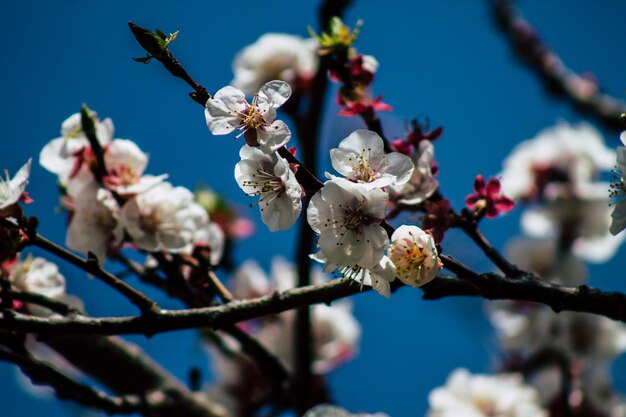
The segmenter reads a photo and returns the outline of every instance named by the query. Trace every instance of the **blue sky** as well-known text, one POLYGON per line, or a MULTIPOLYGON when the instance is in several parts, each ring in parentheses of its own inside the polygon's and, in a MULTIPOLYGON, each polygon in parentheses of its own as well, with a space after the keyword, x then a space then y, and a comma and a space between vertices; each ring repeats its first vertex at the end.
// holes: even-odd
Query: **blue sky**
MULTIPOLYGON (((232 175, 241 143, 229 137, 212 137, 206 129, 202 109, 187 97, 188 87, 155 64, 141 66, 130 58, 144 55, 126 28, 128 20, 167 32, 181 31, 172 49, 194 78, 213 92, 231 81, 231 58, 242 47, 269 31, 306 35, 306 25, 315 25, 315 2, 271 1, 214 2, 28 0, 2 2, 3 54, 0 82, 3 105, 0 117, 4 146, 0 166, 13 172, 30 157, 36 158, 44 144, 58 135, 61 122, 86 103, 102 117, 111 117, 116 127, 116 137, 132 139, 151 156, 149 173, 169 173, 172 183, 192 188, 201 182, 225 193, 246 211, 249 201, 239 190, 232 175)), ((516 144, 561 119, 576 122, 583 119, 563 100, 547 96, 537 78, 513 56, 507 42, 495 28, 486 2, 453 0, 385 1, 357 0, 344 19, 351 24, 360 18, 365 22, 357 46, 361 52, 376 56, 381 64, 374 88, 395 110, 383 119, 386 135, 393 137, 403 134, 403 122, 419 114, 427 114, 435 125, 443 125, 446 133, 437 143, 436 153, 443 192, 460 208, 476 174, 495 175, 500 169, 502 160, 516 144)), ((426 409, 428 391, 443 383, 453 369, 462 366, 477 372, 489 372, 497 351, 490 327, 484 316, 484 302, 474 299, 451 299, 434 302, 421 301, 419 290, 403 289, 388 301, 372 293, 354 297, 355 311, 364 328, 359 356, 330 377, 337 402, 350 410, 383 411, 394 417, 422 415, 426 409)), ((534 1, 520 2, 524 14, 574 70, 593 72, 608 92, 623 98, 626 82, 624 76, 625 2, 584 0, 534 1)), ((209 372, 205 356, 191 331, 133 339, 182 379, 190 366, 197 365, 209 372)), ((13 367, 0 363, 1 401, 9 416, 68 416, 76 411, 67 403, 32 399, 18 385, 13 367)), ((28 190, 36 201, 27 211, 41 219, 41 232, 59 242, 64 242, 65 219, 53 211, 57 203, 54 176, 35 165, 28 190)), ((70 291, 81 295, 93 315, 125 315, 135 310, 99 283, 61 263, 70 291)), ((296 237, 293 231, 270 233, 263 228, 255 208, 246 212, 259 223, 258 234, 236 247, 237 261, 253 257, 266 267, 277 253, 291 258, 296 237)), ((356 120, 339 118, 329 96, 320 151, 321 170, 329 167, 328 150, 361 124, 356 120)), ((623 289, 624 248, 609 264, 592 267, 592 285, 608 289, 623 289)), ((484 224, 484 232, 500 247, 518 231, 519 213, 484 224)), ((446 238, 447 250, 483 269, 490 268, 459 235, 446 238)), ((619 144, 615 132, 603 131, 610 146, 619 144)), ((626 378, 616 371, 616 383, 626 392, 626 378)), ((177 306, 163 297, 158 299, 171 308, 177 306)))

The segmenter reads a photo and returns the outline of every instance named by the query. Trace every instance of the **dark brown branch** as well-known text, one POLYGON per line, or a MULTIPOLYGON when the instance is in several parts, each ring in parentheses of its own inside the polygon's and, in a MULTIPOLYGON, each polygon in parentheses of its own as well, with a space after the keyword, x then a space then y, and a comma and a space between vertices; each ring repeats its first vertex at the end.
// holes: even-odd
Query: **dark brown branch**
POLYGON ((205 87, 195 82, 180 63, 176 59, 167 48, 163 49, 159 46, 151 31, 137 25, 132 22, 127 22, 134 36, 138 42, 151 56, 160 61, 163 65, 172 75, 185 81, 194 91, 189 94, 192 99, 204 107, 211 95, 205 87))
POLYGON ((79 369, 97 380, 119 395, 136 395, 145 399, 146 406, 145 415, 149 417, 169 417, 180 415, 187 417, 225 417, 230 416, 222 407, 203 398, 196 396, 146 354, 137 346, 116 337, 93 336, 85 336, 49 339, 44 342, 59 353, 79 369))
POLYGON ((157 304, 147 296, 105 270, 99 265, 96 258, 91 255, 87 259, 83 259, 50 241, 41 235, 37 234, 32 242, 32 244, 41 248, 59 257, 92 275, 99 279, 124 296, 132 303, 139 308, 142 314, 157 314, 160 310, 157 304))
POLYGON ((508 261, 487 239, 480 230, 476 222, 465 218, 458 217, 457 220, 456 225, 462 229, 468 237, 470 237, 474 242, 503 274, 510 277, 515 277, 523 274, 523 271, 519 270, 516 266, 508 261))
MULTIPOLYGON (((231 324, 270 314, 275 314, 305 305, 330 302, 360 292, 360 286, 347 279, 339 279, 327 283, 288 290, 263 297, 212 307, 172 311, 163 311, 154 316, 107 318, 40 318, 16 314, 14 319, 0 318, 0 329, 51 336, 97 334, 153 334, 176 330, 210 327, 219 329, 231 324)), ((557 312, 565 310, 591 313, 626 322, 626 294, 599 290, 584 285, 577 287, 564 287, 542 281, 529 273, 516 278, 497 275, 492 273, 478 274, 463 266, 457 260, 453 265, 449 264, 450 258, 443 255, 444 266, 456 273, 460 277, 441 277, 422 287, 425 299, 437 299, 452 296, 478 296, 488 299, 503 299, 535 302, 547 305, 557 312)))
POLYGON ((524 19, 518 9, 513 6, 511 0, 489 0, 493 8, 493 13, 501 29, 506 34, 517 53, 536 73, 544 82, 551 93, 562 95, 574 104, 576 108, 596 117, 610 128, 621 131, 624 127, 620 120, 620 115, 626 111, 626 103, 603 93, 595 81, 576 73, 567 67, 555 52, 549 48, 529 22, 524 19))
POLYGON ((95 388, 78 382, 69 377, 47 363, 0 349, 0 359, 15 364, 31 379, 33 383, 46 385, 52 387, 55 391, 58 398, 72 400, 84 406, 97 409, 102 410, 109 414, 127 414, 139 412, 144 408, 141 399, 135 395, 115 396, 110 396, 104 392, 95 388))
POLYGON ((37 293, 17 291, 10 291, 1 293, 2 296, 7 295, 12 299, 44 307, 56 313, 63 315, 80 314, 80 312, 72 307, 63 302, 37 293))

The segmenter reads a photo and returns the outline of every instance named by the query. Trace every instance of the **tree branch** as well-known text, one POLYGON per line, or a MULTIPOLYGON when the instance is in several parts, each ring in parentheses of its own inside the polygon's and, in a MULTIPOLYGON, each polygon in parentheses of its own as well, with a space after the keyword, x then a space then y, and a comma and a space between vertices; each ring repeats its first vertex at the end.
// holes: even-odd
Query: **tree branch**
POLYGON ((58 398, 63 399, 69 399, 87 407, 99 409, 104 411, 109 414, 128 414, 141 412, 144 407, 141 399, 134 395, 118 396, 120 397, 110 396, 102 391, 90 386, 82 384, 72 379, 47 363, 39 361, 33 358, 22 356, 4 349, 0 349, 0 359, 15 364, 31 379, 33 383, 46 385, 52 387, 55 391, 58 398))
MULTIPOLYGON (((360 292, 360 286, 352 281, 344 278, 321 284, 297 288, 263 297, 211 307, 170 311, 164 310, 155 316, 91 318, 79 316, 72 318, 40 318, 17 314, 11 319, 4 317, 0 318, 0 329, 24 333, 37 333, 48 337, 96 334, 108 335, 117 334, 141 334, 148 335, 177 330, 207 327, 218 329, 235 323, 270 314, 275 314, 305 305, 330 302, 360 292)), ((543 281, 528 273, 515 278, 489 273, 479 274, 446 256, 442 255, 445 267, 457 273, 457 277, 441 276, 422 287, 425 299, 431 300, 453 296, 479 296, 490 300, 501 299, 529 301, 547 305, 557 312, 565 310, 591 313, 626 322, 626 294, 599 290, 583 285, 576 287, 564 287, 543 281)), ((369 291, 371 287, 365 287, 362 291, 369 291)))
POLYGON ((539 36, 537 32, 532 26, 512 4, 511 0, 489 0, 493 9, 494 16, 503 32, 507 35, 509 40, 517 53, 536 73, 544 82, 550 92, 563 96, 574 104, 576 108, 597 117, 608 127, 621 131, 624 127, 620 120, 621 114, 626 112, 626 103, 603 93, 595 81, 576 73, 567 67, 560 58, 539 36))
POLYGON ((32 244, 41 248, 59 257, 81 269, 96 277, 124 296, 132 303, 139 308, 142 314, 149 315, 157 314, 160 310, 157 303, 142 293, 118 278, 105 270, 99 265, 96 258, 91 255, 86 259, 81 258, 52 242, 39 234, 36 234, 31 241, 32 244))

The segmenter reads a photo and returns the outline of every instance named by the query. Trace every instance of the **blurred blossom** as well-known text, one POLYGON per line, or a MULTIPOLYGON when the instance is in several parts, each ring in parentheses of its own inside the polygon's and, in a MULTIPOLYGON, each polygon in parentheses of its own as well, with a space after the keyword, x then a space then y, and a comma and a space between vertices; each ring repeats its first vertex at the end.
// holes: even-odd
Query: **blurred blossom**
POLYGON ((254 224, 251 220, 241 217, 235 208, 231 207, 229 203, 225 198, 209 188, 203 187, 194 192, 196 202, 202 206, 208 213, 212 221, 220 227, 224 232, 227 238, 236 239, 240 239, 248 237, 254 232, 254 224))
POLYGON ((115 248, 121 244, 123 237, 123 228, 120 219, 120 207, 110 191, 100 187, 93 182, 85 185, 73 200, 72 212, 66 236, 66 244, 69 248, 85 254, 89 252, 93 253, 101 264, 105 262, 107 251, 115 248))
MULTIPOLYGON (((70 177, 75 175, 84 165, 88 166, 88 157, 90 154, 90 148, 89 141, 84 132, 82 126, 80 113, 75 113, 63 122, 61 128, 61 137, 52 140, 40 151, 39 161, 42 166, 49 171, 57 175, 61 184, 65 184, 70 177)), ((114 127, 112 121, 108 118, 102 121, 98 121, 96 113, 92 112, 92 115, 95 119, 95 127, 96 135, 100 144, 104 147, 113 140, 114 127)))
POLYGON ((396 201, 401 204, 410 205, 414 205, 422 203, 436 191, 439 185, 438 181, 434 177, 435 173, 433 169, 434 159, 434 147, 430 141, 422 140, 415 148, 413 152, 409 154, 414 168, 410 178, 406 183, 392 185, 387 188, 389 192, 391 200, 396 201))
POLYGON ((567 194, 576 195, 580 187, 596 180, 600 172, 610 170, 614 164, 615 156, 614 152, 606 146, 600 133, 593 127, 586 123, 571 125, 566 122, 560 122, 554 127, 543 130, 534 138, 518 144, 504 162, 504 168, 501 174, 502 189, 505 194, 515 199, 531 200, 567 194))
POLYGON ((141 249, 148 251, 162 250, 175 252, 188 251, 194 240, 197 230, 208 223, 208 216, 205 210, 193 201, 193 194, 187 189, 183 187, 173 187, 169 182, 164 182, 134 197, 123 206, 120 216, 120 220, 135 244, 141 249))
POLYGON ((17 172, 11 179, 7 170, 5 173, 6 178, 4 181, 0 176, 0 217, 8 216, 12 214, 10 208, 24 198, 26 185, 28 184, 30 173, 32 160, 30 158, 17 172))
POLYGON ((605 262, 612 258, 622 243, 626 235, 613 236, 609 230, 611 222, 611 208, 608 203, 607 192, 608 185, 604 183, 593 183, 579 186, 579 193, 575 196, 556 196, 551 200, 542 205, 529 208, 523 212, 521 220, 522 228, 526 233, 533 237, 558 239, 564 247, 571 247, 574 254, 590 262, 605 262))
MULTIPOLYGON (((313 340, 313 360, 312 369, 318 379, 335 369, 353 357, 356 351, 361 332, 359 324, 353 316, 350 303, 346 301, 335 301, 331 306, 320 304, 311 306, 311 328, 313 340)), ((241 356, 237 342, 224 336, 221 350, 212 346, 208 351, 212 357, 213 367, 218 375, 218 384, 209 388, 209 395, 217 401, 230 408, 236 415, 240 415, 254 400, 254 396, 263 393, 266 382, 254 363, 241 356)), ((296 287, 297 278, 294 265, 277 256, 272 262, 270 277, 252 260, 245 261, 234 275, 230 283, 234 297, 238 299, 253 298, 270 294, 275 291, 282 291, 296 287)), ((293 339, 295 328, 295 310, 290 310, 279 314, 262 317, 239 324, 243 329, 251 334, 267 349, 289 368, 293 369, 294 360, 293 339)), ((312 269, 312 283, 324 283, 327 279, 319 269, 312 269)), ((319 381, 314 384, 323 384, 319 381)))
MULTIPOLYGON (((616 151, 617 153, 617 164, 615 170, 615 180, 611 183, 610 190, 610 196, 615 199, 614 208, 611 214, 612 222, 611 220, 610 232, 613 236, 619 234, 626 226, 626 200, 624 197, 626 194, 626 185, 625 181, 626 169, 626 147, 622 146, 618 146, 616 151)), ((620 137, 624 145, 626 145, 626 132, 623 132, 620 137)))
POLYGON ((231 83, 235 87, 241 90, 247 95, 253 95, 266 83, 272 80, 280 80, 288 82, 294 91, 306 89, 314 76, 318 66, 317 43, 312 39, 304 39, 298 36, 279 33, 268 33, 263 35, 255 42, 247 46, 238 53, 234 60, 233 65, 234 78, 231 83))
POLYGON ((16 262, 11 269, 10 279, 15 286, 24 291, 36 293, 51 298, 57 298, 65 294, 66 287, 64 278, 59 272, 57 265, 48 261, 43 258, 28 256, 25 260, 16 262))
POLYGON ((547 417, 548 413, 540 406, 538 393, 534 388, 524 383, 521 375, 517 374, 485 375, 473 375, 464 369, 458 369, 449 376, 445 386, 437 388, 430 393, 429 398, 430 409, 427 417, 547 417))
POLYGON ((611 169, 616 154, 605 146, 601 134, 590 125, 582 123, 574 126, 561 122, 555 127, 542 131, 536 138, 520 143, 505 161, 502 176, 502 187, 507 194, 524 202, 536 202, 522 215, 522 226, 525 232, 535 237, 555 237, 562 247, 571 247, 575 254, 586 260, 594 262, 605 262, 614 255, 623 239, 611 236, 610 230, 611 219, 607 192, 608 184, 597 181, 601 173, 611 169))

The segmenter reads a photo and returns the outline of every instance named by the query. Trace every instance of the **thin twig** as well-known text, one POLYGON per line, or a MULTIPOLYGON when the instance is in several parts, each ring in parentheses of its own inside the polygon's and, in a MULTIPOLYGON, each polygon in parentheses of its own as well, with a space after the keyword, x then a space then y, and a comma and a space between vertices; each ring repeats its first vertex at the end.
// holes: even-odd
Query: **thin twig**
POLYGON ((142 313, 148 315, 157 314, 160 310, 156 302, 126 283, 102 268, 95 257, 91 256, 84 260, 47 239, 40 234, 36 234, 35 238, 31 243, 59 257, 92 275, 99 279, 124 296, 132 303, 139 308, 142 313))

